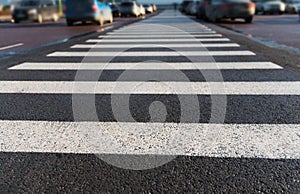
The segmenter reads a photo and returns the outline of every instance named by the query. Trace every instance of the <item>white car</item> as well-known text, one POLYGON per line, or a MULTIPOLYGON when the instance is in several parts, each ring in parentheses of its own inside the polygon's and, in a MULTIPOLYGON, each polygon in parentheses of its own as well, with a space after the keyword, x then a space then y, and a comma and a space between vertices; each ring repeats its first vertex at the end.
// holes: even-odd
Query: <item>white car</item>
POLYGON ((299 12, 300 10, 300 0, 287 0, 286 3, 286 12, 288 13, 292 13, 294 14, 299 12))
POLYGON ((142 16, 146 15, 146 11, 143 5, 139 5, 139 12, 140 16, 142 16))
POLYGON ((284 3, 280 0, 257 0, 256 3, 256 13, 262 12, 263 14, 272 13, 276 13, 283 14, 285 11, 286 7, 285 3, 284 3))

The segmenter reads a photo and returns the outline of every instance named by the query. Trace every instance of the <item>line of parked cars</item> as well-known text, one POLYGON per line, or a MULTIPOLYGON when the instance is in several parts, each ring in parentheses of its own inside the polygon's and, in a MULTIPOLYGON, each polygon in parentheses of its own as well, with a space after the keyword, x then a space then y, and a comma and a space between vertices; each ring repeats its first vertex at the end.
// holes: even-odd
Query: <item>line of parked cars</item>
POLYGON ((140 16, 144 16, 145 14, 152 13, 157 11, 157 8, 155 4, 138 4, 134 1, 130 2, 122 2, 119 6, 120 14, 122 17, 131 16, 139 17, 140 16))
MULTIPOLYGON (((72 26, 76 22, 93 22, 99 25, 103 25, 107 22, 112 23, 115 17, 122 17, 133 16, 137 17, 146 15, 148 13, 152 13, 158 10, 155 4, 138 4, 134 1, 130 2, 123 2, 119 4, 111 3, 105 3, 105 0, 63 0, 64 8, 64 13, 66 20, 68 26, 72 26)), ((56 0, 21 0, 17 6, 14 9, 12 13, 12 18, 13 22, 18 23, 25 20, 30 20, 36 22, 41 23, 46 20, 53 20, 54 22, 58 21, 59 17, 60 17, 56 0)))
POLYGON ((280 14, 287 13, 299 13, 300 17, 300 0, 285 0, 285 2, 278 0, 183 0, 180 10, 185 13, 189 15, 194 15, 201 19, 209 20, 215 22, 225 18, 229 19, 234 20, 238 18, 244 19, 246 23, 251 23, 254 15, 259 13, 266 14, 276 13, 280 14))

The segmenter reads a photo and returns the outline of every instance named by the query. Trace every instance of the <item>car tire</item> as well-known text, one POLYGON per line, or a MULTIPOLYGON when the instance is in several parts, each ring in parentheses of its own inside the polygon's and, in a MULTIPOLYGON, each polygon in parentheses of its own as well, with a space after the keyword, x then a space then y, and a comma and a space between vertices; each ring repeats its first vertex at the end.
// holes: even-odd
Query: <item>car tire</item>
POLYGON ((253 17, 251 16, 246 18, 245 19, 246 24, 247 23, 251 23, 253 19, 253 17))
POLYGON ((212 17, 214 18, 211 18, 211 21, 214 23, 219 23, 220 21, 220 19, 216 17, 212 17))
POLYGON ((73 26, 73 21, 69 20, 67 20, 67 26, 73 26))

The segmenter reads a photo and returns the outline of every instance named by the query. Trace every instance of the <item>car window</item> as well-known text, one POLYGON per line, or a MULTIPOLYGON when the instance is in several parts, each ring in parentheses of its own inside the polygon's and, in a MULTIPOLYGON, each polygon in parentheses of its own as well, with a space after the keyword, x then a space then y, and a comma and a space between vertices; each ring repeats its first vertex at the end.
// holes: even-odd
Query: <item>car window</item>
POLYGON ((40 2, 35 0, 28 0, 24 1, 21 1, 20 5, 23 6, 36 6, 40 4, 40 2))

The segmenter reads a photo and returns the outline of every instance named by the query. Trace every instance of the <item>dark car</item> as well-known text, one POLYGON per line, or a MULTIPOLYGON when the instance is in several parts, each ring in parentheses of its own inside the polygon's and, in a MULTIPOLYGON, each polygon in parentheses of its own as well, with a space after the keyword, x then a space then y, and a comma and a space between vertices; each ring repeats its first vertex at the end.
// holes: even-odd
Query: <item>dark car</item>
POLYGON ((109 22, 111 23, 113 22, 113 18, 112 11, 109 5, 108 5, 104 3, 99 0, 66 0, 65 7, 65 14, 68 27, 69 26, 73 25, 73 23, 79 21, 83 22, 90 21, 94 22, 99 25, 103 26, 105 22, 109 22))
POLYGON ((145 4, 142 6, 144 6, 146 13, 153 13, 154 12, 153 7, 153 6, 149 4, 145 4))
POLYGON ((206 11, 206 6, 209 4, 210 0, 203 0, 199 1, 197 8, 197 10, 196 17, 200 19, 207 19, 206 17, 206 13, 205 9, 206 11))
POLYGON ((294 14, 299 12, 300 10, 300 0, 288 0, 284 3, 286 3, 286 7, 285 11, 288 13, 290 13, 294 14))
POLYGON ((116 17, 120 17, 121 16, 121 12, 120 7, 116 4, 112 3, 114 4, 110 4, 110 7, 112 11, 113 16, 116 17))
POLYGON ((24 0, 19 3, 19 4, 14 10, 12 14, 12 18, 15 23, 26 20, 30 20, 36 22, 41 23, 45 20, 52 20, 56 22, 59 18, 58 10, 55 4, 52 0, 24 0))
POLYGON ((225 18, 229 18, 232 20, 239 18, 244 19, 246 23, 251 23, 253 18, 253 16, 255 13, 255 4, 249 0, 211 0, 209 4, 207 5, 205 10, 206 16, 209 19, 214 22, 216 22, 220 20, 225 18))
POLYGON ((126 16, 131 15, 129 16, 134 16, 138 17, 140 14, 139 7, 136 3, 135 1, 131 2, 122 2, 120 6, 122 16, 126 16))
POLYGON ((183 0, 182 4, 181 2, 181 7, 180 11, 184 13, 186 13, 187 9, 189 5, 189 4, 193 3, 193 0, 183 0))

